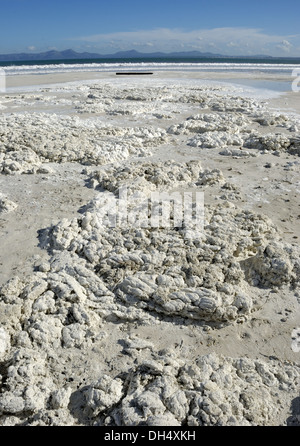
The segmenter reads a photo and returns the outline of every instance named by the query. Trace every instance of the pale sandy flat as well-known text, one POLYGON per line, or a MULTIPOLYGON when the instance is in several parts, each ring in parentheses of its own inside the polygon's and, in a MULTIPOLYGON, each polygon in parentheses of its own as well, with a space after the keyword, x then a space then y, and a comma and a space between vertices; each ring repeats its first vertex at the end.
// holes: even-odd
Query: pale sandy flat
MULTIPOLYGON (((0 381, 0 425, 116 424, 115 414, 107 402, 103 416, 99 407, 96 409, 86 395, 90 411, 79 413, 80 391, 104 375, 124 377, 136 364, 151 360, 163 349, 170 349, 174 357, 192 365, 200 355, 216 354, 227 358, 247 358, 249 361, 264 361, 280 370, 281 365, 292 367, 299 372, 299 351, 295 346, 293 334, 300 326, 299 266, 288 260, 292 272, 285 275, 286 284, 246 285, 261 304, 242 321, 235 320, 218 326, 217 320, 203 321, 150 310, 148 299, 136 304, 138 316, 117 321, 106 316, 109 306, 97 311, 91 305, 87 316, 81 314, 78 324, 86 317, 84 328, 80 327, 84 340, 56 345, 51 337, 50 318, 60 320, 55 330, 65 330, 77 317, 70 316, 71 306, 58 303, 57 295, 46 311, 41 313, 22 307, 27 285, 37 279, 35 275, 38 268, 45 276, 54 271, 40 265, 50 265, 53 253, 49 244, 49 235, 54 230, 71 247, 59 224, 65 218, 65 231, 71 234, 70 221, 79 221, 87 212, 88 203, 99 198, 102 175, 110 169, 129 166, 133 170, 133 163, 156 163, 163 171, 166 162, 172 160, 183 165, 194 159, 210 172, 221 171, 222 180, 195 187, 204 192, 205 206, 224 206, 225 202, 247 212, 269 218, 276 229, 275 242, 298 253, 300 239, 300 93, 288 91, 264 99, 259 97, 248 100, 263 104, 256 118, 248 103, 238 109, 230 97, 246 97, 237 85, 234 95, 226 81, 242 77, 236 73, 157 72, 146 79, 116 78, 115 72, 41 75, 40 76, 12 76, 7 79, 8 92, 0 95, 0 150, 9 159, 9 153, 30 148, 37 157, 28 161, 33 170, 30 174, 19 159, 20 169, 0 173, 0 195, 18 206, 0 214, 0 286, 10 280, 21 279, 14 298, 5 289, 0 296, 0 325, 11 337, 0 358, 0 375, 8 379, 7 364, 13 363, 12 357, 19 348, 41 365, 39 354, 46 354, 45 371, 33 372, 32 382, 27 378, 10 391, 0 381), (220 128, 216 130, 225 133, 224 137, 280 135, 285 138, 294 138, 298 152, 279 146, 279 149, 248 148, 234 143, 222 146, 205 147, 200 133, 188 129, 188 118, 213 113, 220 118, 220 128), (16 410, 17 398, 23 398, 22 392, 27 387, 36 393, 37 404, 16 410), (228 116, 236 119, 240 117, 244 126, 232 133, 233 120, 227 130, 220 130, 228 116), (60 146, 67 154, 65 160, 52 159, 41 146, 59 154, 60 146), (126 339, 137 339, 146 343, 139 347, 126 347, 126 339), (7 395, 15 402, 6 411, 2 400, 7 395), (244 156, 224 156, 226 148, 241 152, 244 156), (95 158, 94 143, 103 154, 103 164, 95 158), (96 127, 116 129, 101 136, 96 127), (286 122, 279 119, 271 122, 271 115, 286 115, 286 122), (76 153, 73 150, 76 138, 81 138, 81 146, 76 153), (217 108, 223 100, 229 107, 223 111, 217 108), (58 400, 57 391, 62 388, 61 403, 49 403, 58 400), (82 159, 85 149, 88 150, 90 162, 82 159), (45 375, 48 380, 43 391, 41 381, 45 375), (119 147, 121 155, 115 160, 115 150, 119 147), (269 123, 261 124, 262 116, 269 119, 269 123), (42 392, 49 397, 43 404, 42 392), (178 126, 177 131, 169 131, 172 126, 178 126), (51 305, 62 305, 51 311, 51 305), (128 146, 128 157, 123 149, 128 146)), ((246 418, 246 424, 299 425, 299 387, 290 389, 282 397, 282 408, 273 395, 270 402, 270 412, 274 404, 280 406, 277 416, 263 414, 246 418)), ((274 79, 271 75, 250 74, 243 79, 290 82, 290 75, 274 79)), ((92 271, 102 271, 94 259, 90 263, 92 271)), ((82 282, 88 296, 93 286, 82 282)), ((78 304, 78 314, 81 312, 80 300, 74 300, 72 308, 78 304)), ((129 308, 130 297, 124 292, 123 298, 129 308)), ((79 261, 87 261, 83 250, 79 255, 79 261)), ((65 255, 61 247, 54 254, 65 255)), ((176 414, 179 426, 183 418, 176 414)), ((117 289, 122 279, 115 280, 117 289)), ((228 221, 224 216, 224 229, 228 221)))

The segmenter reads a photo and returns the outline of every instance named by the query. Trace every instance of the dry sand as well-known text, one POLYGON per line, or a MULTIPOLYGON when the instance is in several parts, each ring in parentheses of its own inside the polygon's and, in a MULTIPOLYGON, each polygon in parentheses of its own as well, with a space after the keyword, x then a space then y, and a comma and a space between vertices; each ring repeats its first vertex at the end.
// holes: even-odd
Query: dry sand
MULTIPOLYGON (((218 83, 210 85, 202 81, 233 79, 233 74, 164 72, 142 79, 116 78, 114 73, 82 73, 70 75, 17 76, 8 78, 7 87, 17 89, 0 95, 0 286, 0 425, 191 425, 299 425, 299 362, 300 296, 299 292, 300 182, 300 109, 298 93, 290 92, 263 100, 244 97, 241 88, 218 83), (131 185, 132 191, 204 191, 207 225, 202 242, 188 244, 179 230, 140 230, 138 235, 132 228, 104 228, 96 224, 103 197, 123 184, 131 185), (41 85, 39 90, 29 91, 28 86, 41 85)), ((261 79, 288 81, 288 77, 274 79, 264 75, 261 79)))

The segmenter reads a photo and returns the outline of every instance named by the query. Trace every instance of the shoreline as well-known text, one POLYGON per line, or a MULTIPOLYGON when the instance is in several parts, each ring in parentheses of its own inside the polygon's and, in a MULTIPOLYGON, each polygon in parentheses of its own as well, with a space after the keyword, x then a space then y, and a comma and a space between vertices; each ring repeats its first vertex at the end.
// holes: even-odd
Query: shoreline
MULTIPOLYGON (((8 87, 32 86, 43 84, 61 83, 79 81, 84 81, 115 77, 116 73, 120 68, 116 67, 114 70, 105 72, 97 71, 62 73, 41 74, 35 75, 31 74, 11 75, 7 75, 8 87)), ((176 78, 191 78, 207 80, 238 79, 253 79, 288 82, 293 80, 291 74, 283 74, 274 76, 273 74, 260 72, 261 73, 253 72, 234 72, 230 71, 226 72, 210 71, 198 71, 194 70, 188 71, 170 70, 172 71, 152 70, 154 77, 165 78, 173 77, 176 78)))
MULTIPOLYGON (((271 108, 280 109, 300 114, 300 109, 299 92, 292 92, 292 79, 291 75, 285 75, 275 76, 271 74, 261 73, 238 73, 202 72, 158 71, 154 71, 151 77, 155 81, 159 79, 176 79, 210 82, 228 83, 238 88, 252 89, 263 96, 266 96, 271 108), (273 83, 290 84, 290 89, 285 91, 275 88, 268 91, 268 88, 256 87, 254 82, 267 82, 271 87, 273 83), (241 80, 246 82, 244 85, 237 82, 241 80), (275 97, 270 97, 272 92, 275 97)), ((82 82, 84 83, 98 81, 110 81, 112 80, 121 81, 121 79, 116 79, 116 71, 110 72, 61 73, 51 74, 7 76, 6 87, 8 89, 7 94, 11 94, 29 91, 34 91, 41 88, 47 88, 67 84, 82 82)))

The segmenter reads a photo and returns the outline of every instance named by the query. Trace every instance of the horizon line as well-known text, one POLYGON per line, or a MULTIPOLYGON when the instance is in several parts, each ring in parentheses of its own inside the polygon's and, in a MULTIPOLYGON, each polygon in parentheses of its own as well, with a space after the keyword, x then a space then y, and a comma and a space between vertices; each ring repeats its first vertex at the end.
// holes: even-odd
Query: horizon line
MULTIPOLYGON (((216 53, 212 53, 208 51, 191 50, 181 51, 173 51, 167 52, 163 51, 143 52, 134 49, 126 50, 120 50, 113 53, 109 53, 105 54, 101 53, 85 51, 78 52, 68 47, 67 49, 61 50, 54 49, 35 53, 28 52, 0 53, 0 58, 22 56, 26 56, 25 60, 20 59, 18 60, 0 60, 0 63, 7 62, 26 62, 38 61, 34 57, 55 53, 59 54, 71 52, 75 55, 81 56, 85 55, 82 59, 91 57, 97 59, 97 57, 102 58, 110 58, 110 56, 116 57, 117 56, 123 54, 128 54, 133 53, 137 54, 136 58, 149 57, 157 55, 166 56, 178 55, 179 58, 183 58, 185 54, 189 57, 193 57, 187 55, 195 54, 194 57, 212 58, 222 58, 241 59, 239 58, 248 59, 266 58, 271 59, 300 59, 300 56, 273 56, 265 54, 242 55, 232 55, 216 53), (33 57, 29 60, 27 57, 33 57), (197 53, 200 56, 196 56, 197 53)), ((80 60, 80 57, 75 57, 73 60, 80 60)), ((40 59, 39 61, 47 60, 51 61, 51 59, 40 59)), ((127 57, 132 58, 136 57, 127 57)), ((72 58, 68 59, 72 60, 72 58)))

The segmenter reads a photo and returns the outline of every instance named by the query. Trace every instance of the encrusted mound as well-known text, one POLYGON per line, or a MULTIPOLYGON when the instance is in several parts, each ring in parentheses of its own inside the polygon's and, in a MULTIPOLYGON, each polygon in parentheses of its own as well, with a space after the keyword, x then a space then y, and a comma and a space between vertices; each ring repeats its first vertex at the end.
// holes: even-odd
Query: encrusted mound
POLYGON ((9 213, 16 209, 18 205, 10 200, 4 195, 1 192, 0 195, 0 214, 3 213, 9 213))
POLYGON ((238 135, 233 134, 226 132, 214 131, 212 132, 208 132, 201 134, 189 139, 187 143, 188 145, 193 147, 212 148, 222 148, 230 146, 243 146, 243 139, 238 135))
MULTIPOLYGON (((290 403, 290 395, 297 391, 300 376, 299 367, 242 358, 231 358, 211 354, 199 357, 192 361, 184 361, 171 349, 151 354, 151 346, 142 346, 146 358, 138 361, 138 365, 115 377, 104 374, 94 381, 73 391, 68 385, 58 388, 47 362, 46 353, 22 347, 16 350, 12 360, 6 371, 5 388, 0 395, 0 413, 2 417, 2 425, 72 425, 153 426, 253 426, 257 425, 268 426, 275 425, 284 407, 290 403)), ((137 340, 125 339, 131 355, 138 358, 138 351, 141 346, 137 340)))
POLYGON ((25 113, 19 114, 4 115, 0 117, 1 134, 0 139, 0 172, 7 174, 16 173, 37 173, 42 163, 53 162, 78 162, 89 165, 99 165, 126 159, 131 155, 138 156, 151 154, 151 149, 166 142, 168 138, 165 130, 149 126, 132 128, 101 126, 92 120, 81 120, 76 117, 63 116, 44 114, 25 113))
POLYGON ((299 252, 297 248, 282 243, 276 229, 268 218, 240 209, 226 201, 216 206, 206 206, 204 233, 196 233, 194 238, 188 237, 188 230, 183 222, 182 227, 172 227, 173 222, 171 213, 168 227, 153 228, 150 219, 139 222, 138 218, 124 221, 119 221, 120 200, 115 195, 121 186, 129 184, 129 212, 141 203, 141 196, 145 200, 145 195, 136 195, 136 191, 144 192, 179 186, 182 180, 184 185, 194 185, 199 183, 204 174, 207 178, 208 171, 203 172, 199 163, 191 162, 181 167, 176 163, 168 162, 155 165, 148 163, 141 163, 132 168, 111 167, 105 174, 98 173, 91 176, 96 184, 113 192, 100 192, 97 200, 91 202, 82 216, 71 221, 65 220, 53 227, 49 237, 49 242, 52 249, 60 252, 69 251, 86 260, 97 276, 101 278, 118 303, 132 309, 137 308, 173 317, 178 317, 222 323, 249 317, 257 304, 255 286, 271 287, 286 284, 294 285, 299 279, 299 252))
POLYGON ((189 117, 184 123, 177 125, 172 126, 168 129, 168 133, 179 135, 178 134, 200 133, 217 132, 227 132, 233 134, 239 133, 241 131, 246 129, 246 128, 251 122, 249 118, 241 114, 234 114, 236 113, 228 114, 207 113, 205 114, 200 114, 193 116, 189 117))
MULTIPOLYGON (((257 110, 253 111, 251 107, 251 102, 246 101, 240 110, 230 109, 228 114, 222 113, 220 108, 220 113, 213 113, 199 114, 188 118, 182 123, 173 125, 168 128, 168 133, 175 135, 194 135, 187 140, 187 145, 194 147, 207 148, 226 148, 224 154, 236 156, 256 156, 256 153, 250 154, 246 151, 238 152, 231 146, 240 146, 240 149, 245 148, 255 149, 261 151, 287 151, 293 154, 299 154, 300 141, 297 133, 299 124, 297 120, 286 116, 268 112, 265 110, 260 114, 257 110), (291 132, 291 135, 280 132, 261 135, 258 130, 252 129, 254 123, 258 123, 262 126, 274 126, 284 128, 291 132)), ((239 98, 234 98, 232 102, 239 102, 239 98)), ((217 109, 212 105, 213 110, 217 109)))
MULTIPOLYGON (((227 205, 219 206, 207 209, 205 232, 204 238, 192 240, 186 238, 184 229, 127 228, 117 227, 109 228, 102 224, 96 209, 90 208, 82 218, 70 221, 65 221, 53 228, 51 236, 52 248, 60 251, 69 250, 86 259, 93 267, 97 274, 125 305, 136 306, 171 316, 178 316, 201 320, 216 321, 227 321, 249 316, 257 303, 253 286, 278 286, 285 283, 293 284, 299 280, 299 254, 296 248, 281 243, 274 227, 267 218, 227 205)), ((102 209, 100 201, 98 208, 102 209)))
POLYGON ((104 171, 93 172, 90 176, 90 181, 94 188, 99 187, 111 192, 117 194, 120 188, 126 186, 128 194, 135 194, 141 192, 148 195, 152 191, 165 191, 180 188, 184 190, 192 187, 224 182, 223 173, 217 169, 203 169, 200 161, 191 161, 184 163, 176 162, 171 160, 164 162, 152 162, 150 161, 137 163, 133 163, 123 166, 117 163, 110 167, 106 167, 104 171))
POLYGON ((255 148, 260 150, 269 151, 286 151, 292 154, 300 155, 300 141, 299 137, 291 137, 280 133, 275 134, 271 133, 273 134, 269 134, 261 136, 257 135, 249 137, 245 142, 245 147, 251 148, 255 148))
MULTIPOLYGON (((90 203, 84 215, 72 220, 64 220, 53 227, 48 235, 49 246, 54 254, 50 261, 41 263, 32 277, 25 281, 15 278, 2 287, 0 294, 3 316, 1 321, 6 331, 1 334, 2 344, 1 350, 4 355, 9 346, 7 335, 33 348, 42 347, 45 351, 62 346, 66 348, 86 348, 102 336, 101 321, 138 321, 143 324, 155 324, 162 317, 172 320, 195 320, 220 325, 250 318, 255 310, 262 305, 256 287, 278 287, 284 284, 294 286, 299 280, 299 252, 296 247, 282 243, 273 225, 266 217, 242 210, 231 204, 225 202, 213 207, 206 206, 204 234, 197 238, 187 238, 185 228, 149 228, 121 226, 108 227, 100 217, 108 193, 111 199, 112 193, 99 192, 99 201, 90 203)), ((113 189, 119 185, 119 179, 117 175, 113 189)), ((194 179, 198 178, 198 169, 194 179)))
MULTIPOLYGON (((192 362, 188 362, 183 365, 179 358, 171 352, 161 352, 161 356, 154 360, 146 361, 128 375, 126 386, 126 394, 115 409, 111 413, 111 421, 119 425, 162 425, 179 426, 183 424, 190 426, 223 426, 272 425, 281 409, 281 405, 290 391, 296 391, 299 381, 299 370, 295 367, 268 364, 261 361, 242 358, 237 359, 222 357, 212 354, 200 357, 192 362)), ((94 390, 92 403, 89 397, 95 386, 87 390, 86 397, 87 407, 97 413, 97 391, 94 390)))

